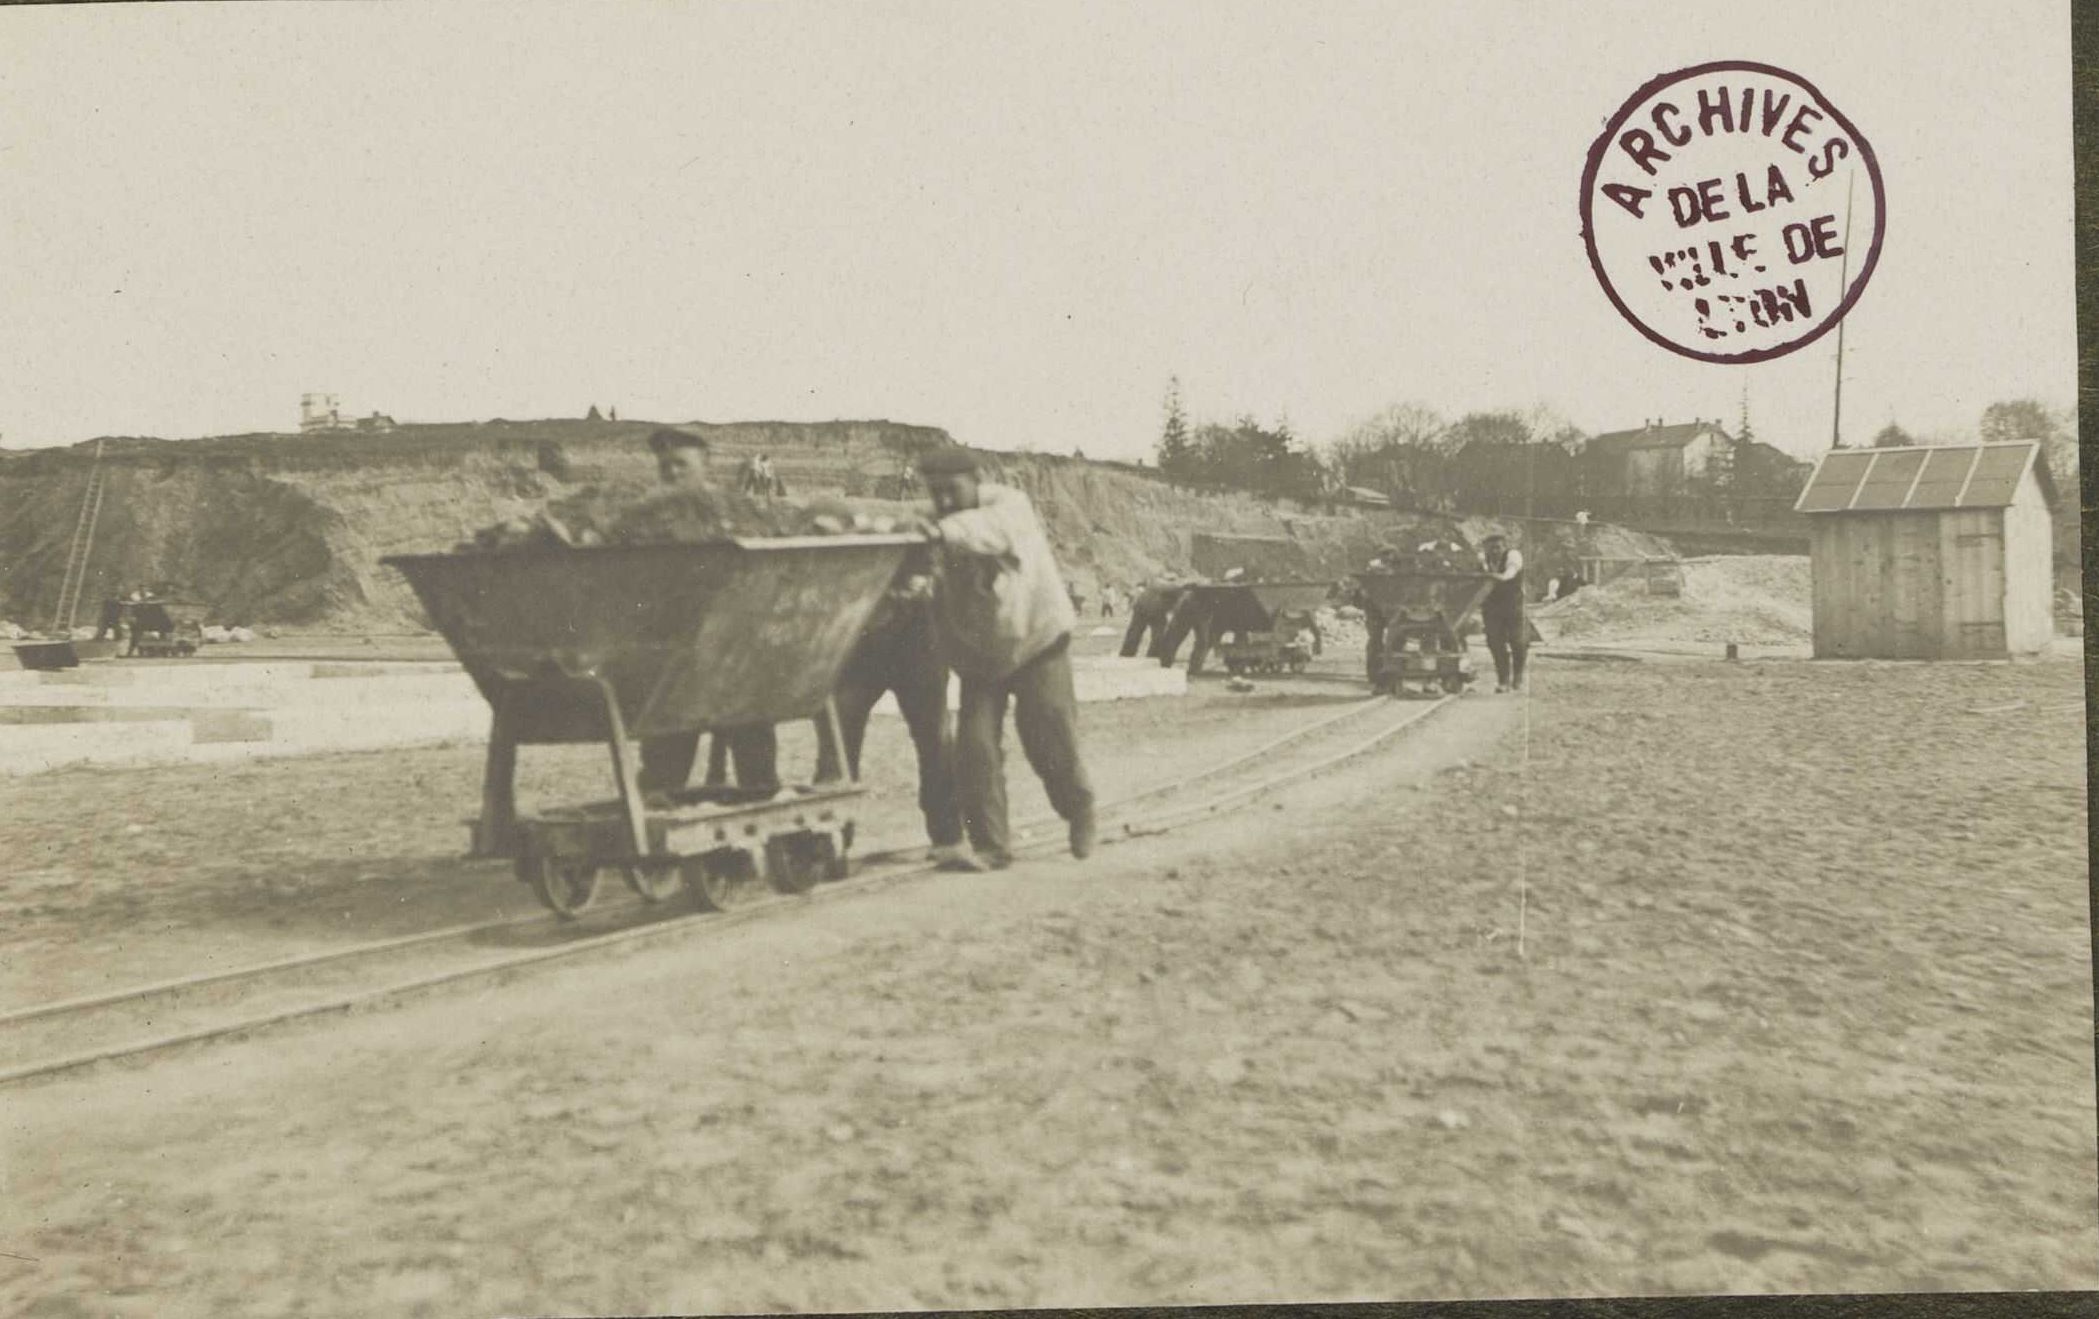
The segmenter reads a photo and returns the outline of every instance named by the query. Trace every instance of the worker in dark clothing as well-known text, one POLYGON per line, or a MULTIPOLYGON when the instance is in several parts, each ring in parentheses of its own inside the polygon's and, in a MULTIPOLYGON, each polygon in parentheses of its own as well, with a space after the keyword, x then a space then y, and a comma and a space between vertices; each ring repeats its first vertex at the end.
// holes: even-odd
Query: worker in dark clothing
POLYGON ((1186 587, 1171 578, 1150 584, 1134 598, 1130 606, 1130 618, 1119 654, 1125 658, 1137 656, 1149 633, 1150 647, 1144 651, 1148 656, 1157 657, 1175 609, 1186 592, 1186 587))
POLYGON ((952 773, 952 723, 948 709, 949 669, 941 655, 932 592, 930 551, 914 550, 868 623, 844 667, 833 698, 844 743, 841 750, 827 720, 818 720, 818 783, 842 779, 845 766, 858 778, 865 733, 872 709, 884 693, 894 693, 916 750, 919 775, 919 802, 935 862, 949 863, 961 855, 964 831, 952 773))
MULTIPOLYGON (((768 797, 779 790, 776 730, 769 723, 714 733, 715 744, 734 758, 737 786, 753 797, 768 797)), ((675 793, 687 783, 696 759, 699 733, 689 732, 652 737, 643 741, 639 784, 645 794, 675 793)), ((659 476, 665 485, 711 485, 709 441, 697 432, 667 427, 656 430, 648 441, 656 458, 659 476)))
POLYGON ((96 640, 112 639, 118 636, 124 624, 124 602, 116 599, 105 599, 101 605, 99 623, 96 640))
POLYGON ((1523 691, 1529 634, 1523 591, 1523 560, 1520 552, 1509 547, 1504 536, 1490 535, 1482 544, 1484 568, 1495 580, 1482 608, 1481 618, 1487 645, 1496 666, 1498 692, 1523 691))
MULTIPOLYGON (((1235 592, 1201 592, 1190 590, 1176 609, 1156 652, 1162 667, 1171 667, 1183 640, 1193 638, 1187 671, 1190 677, 1201 673, 1210 650, 1228 635, 1243 642, 1249 633, 1265 631, 1268 620, 1251 594, 1235 592)), ((1236 586, 1245 580, 1244 570, 1233 570, 1225 579, 1236 586)))
POLYGON ((1193 637, 1193 646, 1188 671, 1191 675, 1199 673, 1210 646, 1210 635, 1207 625, 1210 606, 1203 593, 1187 588, 1178 599, 1164 631, 1155 643, 1152 654, 1156 656, 1161 667, 1172 667, 1182 642, 1193 637))
MULTIPOLYGON (((1372 599, 1359 578, 1351 601, 1362 611, 1366 633, 1366 678, 1374 687, 1377 683, 1388 620, 1372 599)), ((1366 574, 1383 575, 1393 571, 1391 554, 1387 552, 1374 556, 1364 570, 1366 574)))

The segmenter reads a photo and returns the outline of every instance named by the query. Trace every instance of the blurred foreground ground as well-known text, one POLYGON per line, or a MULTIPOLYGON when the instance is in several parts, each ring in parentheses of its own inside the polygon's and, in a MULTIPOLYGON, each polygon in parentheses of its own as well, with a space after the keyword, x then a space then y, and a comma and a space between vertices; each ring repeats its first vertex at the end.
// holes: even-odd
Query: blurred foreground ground
MULTIPOLYGON (((1531 699, 1469 697, 1344 775, 1190 831, 984 877, 942 877, 487 987, 9 1093, 0 1202, 0 1310, 36 1314, 644 1312, 1065 1305, 1666 1292, 2078 1288, 2099 1285, 2081 667, 1949 665, 1540 664, 1531 699)), ((119 902, 193 923, 310 919, 354 895, 371 855, 414 862, 425 891, 456 876, 453 808, 475 769, 469 749, 244 767, 215 800, 206 769, 100 780, 173 840, 92 862, 92 897, 47 897, 39 939, 91 920, 98 958, 125 955, 119 902), (213 881, 195 857, 213 852, 248 869, 213 881), (156 817, 150 785, 180 782, 184 794, 156 817), (362 851, 331 869, 314 848, 362 851)), ((1174 731, 1216 739, 1234 713, 1215 695, 1086 709, 1087 735, 1131 784, 1172 772, 1174 731)), ((0 786, 10 828, 47 788, 57 777, 0 786)), ((907 789, 892 767, 880 786, 895 810, 907 789)))

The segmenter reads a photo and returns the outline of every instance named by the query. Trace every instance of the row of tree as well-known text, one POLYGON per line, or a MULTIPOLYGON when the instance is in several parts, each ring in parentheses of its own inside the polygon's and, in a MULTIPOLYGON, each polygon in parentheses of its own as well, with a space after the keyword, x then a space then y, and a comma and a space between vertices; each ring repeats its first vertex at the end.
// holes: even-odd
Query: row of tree
MULTIPOLYGON (((1787 519, 1806 478, 1808 465, 1756 439, 1746 415, 1707 469, 1658 488, 1628 489, 1622 456, 1594 452, 1587 434, 1550 408, 1473 412, 1452 420, 1419 403, 1395 404, 1316 449, 1300 441, 1285 419, 1266 427, 1246 415, 1229 424, 1190 423, 1177 378, 1169 386, 1156 455, 1161 474, 1179 484, 1306 500, 1334 499, 1350 488, 1371 490, 1408 511, 1570 517, 1583 510, 1608 520, 1757 525, 1787 519)), ((2030 399, 1991 404, 1974 435, 1935 437, 1943 442, 2039 438, 2049 451, 2053 473, 2071 489, 2076 477, 2076 416, 2053 411, 2030 399)), ((1873 442, 1880 445, 1918 442, 1892 423, 1873 442)))

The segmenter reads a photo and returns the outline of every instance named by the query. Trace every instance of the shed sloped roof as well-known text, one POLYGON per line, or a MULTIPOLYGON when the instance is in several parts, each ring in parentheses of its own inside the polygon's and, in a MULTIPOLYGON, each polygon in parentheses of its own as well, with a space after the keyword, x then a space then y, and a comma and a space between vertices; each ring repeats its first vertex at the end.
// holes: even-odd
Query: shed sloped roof
POLYGON ((2019 484, 2030 467, 2034 469, 2049 507, 2055 506, 2055 490, 2045 462, 2037 462, 2040 445, 2032 440, 2009 443, 1830 451, 1822 456, 1796 504, 1796 511, 1810 514, 1855 511, 1922 511, 2007 507, 2013 502, 2019 484))

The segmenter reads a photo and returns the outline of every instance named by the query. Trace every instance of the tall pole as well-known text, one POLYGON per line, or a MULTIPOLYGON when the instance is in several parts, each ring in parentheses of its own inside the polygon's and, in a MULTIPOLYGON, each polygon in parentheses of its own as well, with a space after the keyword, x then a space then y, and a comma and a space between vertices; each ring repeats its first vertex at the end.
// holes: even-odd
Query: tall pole
MULTIPOLYGON (((1836 376, 1834 394, 1832 448, 1844 448, 1841 436, 1841 396, 1843 376, 1843 357, 1845 328, 1844 319, 1839 318, 1836 357, 1836 376)), ((1856 175, 1854 171, 1847 176, 1847 199, 1844 250, 1840 271, 1839 303, 1843 299, 1848 283, 1848 260, 1851 242, 1852 203, 1856 175)))

